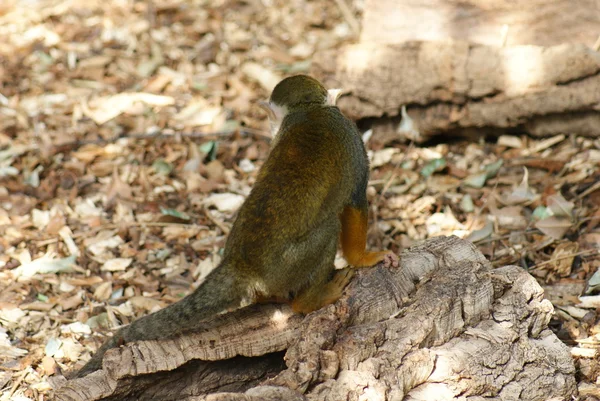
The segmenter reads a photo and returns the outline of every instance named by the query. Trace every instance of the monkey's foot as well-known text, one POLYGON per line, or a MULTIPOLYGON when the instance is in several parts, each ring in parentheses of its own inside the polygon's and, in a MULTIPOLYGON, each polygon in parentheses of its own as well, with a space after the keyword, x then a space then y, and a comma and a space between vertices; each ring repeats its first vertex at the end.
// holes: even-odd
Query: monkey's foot
POLYGON ((292 301, 291 305, 294 312, 306 314, 330 304, 338 300, 343 293, 344 289, 353 277, 354 273, 353 269, 346 268, 335 272, 331 280, 320 285, 315 285, 306 291, 300 294, 292 301))
POLYGON ((345 288, 349 283, 353 277, 355 273, 354 269, 348 268, 344 268, 335 272, 334 276, 331 281, 327 283, 324 289, 322 305, 323 306, 333 303, 339 299, 342 295, 345 288))

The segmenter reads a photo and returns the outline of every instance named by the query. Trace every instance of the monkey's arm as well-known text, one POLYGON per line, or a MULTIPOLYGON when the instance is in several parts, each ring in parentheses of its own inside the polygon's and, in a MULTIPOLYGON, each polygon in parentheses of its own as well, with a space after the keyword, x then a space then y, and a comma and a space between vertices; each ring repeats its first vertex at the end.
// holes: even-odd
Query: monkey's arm
POLYGON ((368 172, 359 179, 352 195, 350 204, 345 206, 340 217, 342 226, 341 235, 341 245, 344 256, 349 264, 358 267, 365 267, 372 266, 389 258, 389 264, 396 266, 398 265, 397 256, 390 251, 385 251, 371 252, 366 250, 368 222, 368 201, 366 195, 366 191, 368 176, 368 172))

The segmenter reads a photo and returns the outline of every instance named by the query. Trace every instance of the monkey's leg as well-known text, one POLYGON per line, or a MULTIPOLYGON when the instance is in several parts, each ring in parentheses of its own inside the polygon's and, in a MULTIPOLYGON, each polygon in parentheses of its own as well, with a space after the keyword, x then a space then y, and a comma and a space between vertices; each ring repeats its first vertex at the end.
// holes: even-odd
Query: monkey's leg
POLYGON ((342 228, 341 233, 341 242, 343 253, 348 263, 356 267, 365 267, 372 266, 382 261, 387 265, 397 267, 398 263, 397 256, 390 251, 386 251, 372 252, 366 251, 367 231, 367 225, 368 221, 367 212, 367 207, 359 208, 352 206, 346 206, 343 211, 341 217, 342 228))
POLYGON ((354 274, 353 270, 349 268, 335 271, 333 278, 329 281, 325 281, 318 283, 312 283, 311 286, 294 298, 291 305, 293 310, 298 313, 306 314, 335 302, 341 297, 344 289, 350 281, 354 274))

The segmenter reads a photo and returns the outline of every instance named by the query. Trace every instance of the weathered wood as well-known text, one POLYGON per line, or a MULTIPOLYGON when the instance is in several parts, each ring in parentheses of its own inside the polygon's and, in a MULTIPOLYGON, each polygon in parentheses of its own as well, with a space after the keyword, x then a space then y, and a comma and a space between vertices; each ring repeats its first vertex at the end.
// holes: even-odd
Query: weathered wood
POLYGON ((453 237, 439 237, 403 252, 399 269, 374 268, 361 269, 338 302, 302 318, 292 314, 287 306, 260 305, 220 317, 208 323, 205 331, 170 340, 129 344, 106 353, 103 369, 84 378, 67 381, 56 393, 58 400, 126 400, 130 399, 175 400, 273 400, 404 399, 408 400, 455 399, 535 400, 556 397, 567 398, 575 393, 574 367, 569 351, 547 327, 553 309, 534 278, 517 266, 508 266, 493 270, 481 253, 470 243, 453 237), (199 361, 195 358, 210 359, 214 362, 199 361))
POLYGON ((498 46, 503 43, 503 29, 507 26, 506 45, 531 45, 550 46, 565 43, 578 43, 593 46, 600 32, 600 3, 596 0, 579 0, 575 2, 568 0, 532 0, 524 1, 502 0, 366 0, 360 41, 367 43, 396 43, 412 40, 427 40, 431 41, 453 39, 498 46))
POLYGON ((385 141, 402 137, 397 131, 401 107, 405 104, 419 134, 413 134, 410 139, 422 140, 434 135, 447 132, 468 133, 478 129, 478 134, 522 130, 537 136, 570 133, 591 136, 600 136, 600 54, 582 45, 560 45, 549 47, 528 46, 498 47, 448 41, 444 42, 408 42, 397 44, 358 44, 317 54, 313 62, 313 73, 325 82, 326 87, 342 87, 346 94, 338 100, 339 107, 354 120, 384 116, 374 123, 374 135, 385 141))

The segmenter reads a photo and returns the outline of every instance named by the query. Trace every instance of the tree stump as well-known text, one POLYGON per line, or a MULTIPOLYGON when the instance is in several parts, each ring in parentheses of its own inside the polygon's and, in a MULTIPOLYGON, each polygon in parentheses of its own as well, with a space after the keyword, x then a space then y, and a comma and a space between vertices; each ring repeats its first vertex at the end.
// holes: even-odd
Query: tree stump
POLYGON ((56 394, 57 400, 245 400, 485 400, 542 400, 554 397, 567 399, 576 393, 575 370, 568 348, 547 328, 553 309, 534 278, 516 265, 494 269, 473 244, 455 237, 437 237, 402 253, 400 269, 378 267, 360 270, 337 303, 303 317, 292 313, 287 305, 258 305, 219 317, 207 323, 204 330, 168 340, 132 343, 106 353, 101 370, 82 378, 63 382, 56 394))

